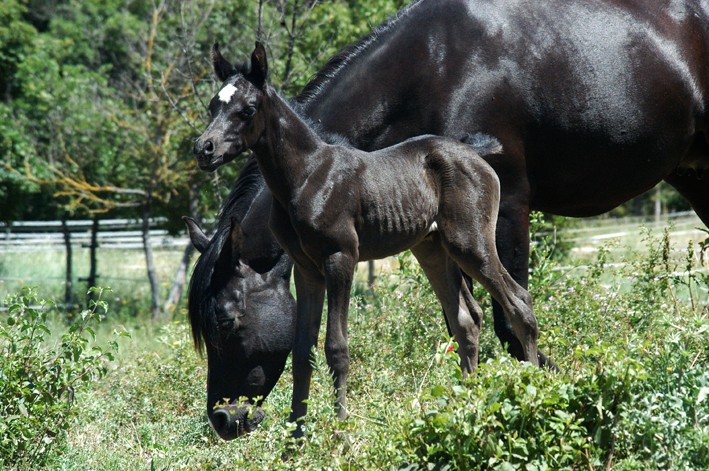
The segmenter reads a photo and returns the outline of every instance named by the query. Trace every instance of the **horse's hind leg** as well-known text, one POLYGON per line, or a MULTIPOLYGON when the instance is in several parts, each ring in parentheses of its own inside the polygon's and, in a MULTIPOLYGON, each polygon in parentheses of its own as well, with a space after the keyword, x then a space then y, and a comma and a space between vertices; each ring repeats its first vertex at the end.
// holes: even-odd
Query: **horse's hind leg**
MULTIPOLYGON (((501 306, 517 338, 521 344, 525 360, 535 365, 539 364, 537 347, 538 327, 532 309, 531 295, 515 281, 503 266, 497 254, 494 237, 494 220, 488 224, 483 223, 484 227, 476 227, 473 233, 459 229, 460 224, 449 224, 441 223, 444 245, 453 260, 470 276, 480 282, 483 286, 501 306)), ((485 218, 478 218, 478 223, 485 218)))
POLYGON ((458 343, 461 368, 464 374, 472 373, 477 366, 479 355, 479 337, 482 324, 482 310, 474 300, 459 268, 448 256, 441 245, 439 236, 434 233, 412 250, 429 280, 443 308, 450 331, 458 343))
POLYGON ((705 225, 709 227, 709 144, 707 141, 709 138, 702 135, 697 136, 685 159, 689 163, 681 164, 679 168, 665 179, 671 185, 688 201, 696 213, 705 225))

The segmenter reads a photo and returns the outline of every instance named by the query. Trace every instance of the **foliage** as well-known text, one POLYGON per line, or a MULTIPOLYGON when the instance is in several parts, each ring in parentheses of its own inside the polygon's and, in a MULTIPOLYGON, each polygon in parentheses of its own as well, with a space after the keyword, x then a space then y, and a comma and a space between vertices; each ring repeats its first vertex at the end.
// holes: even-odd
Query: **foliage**
MULTIPOLYGON (((106 375, 109 363, 118 347, 114 339, 105 348, 95 344, 96 336, 92 325, 98 322, 108 308, 105 302, 98 300, 57 339, 51 336, 49 317, 53 303, 41 300, 33 289, 26 289, 23 293, 6 300, 9 315, 0 326, 0 413, 3 417, 0 427, 0 466, 23 468, 41 465, 51 458, 66 441, 66 432, 78 413, 77 405, 74 400, 76 392, 91 387, 92 383, 106 375)), ((97 289, 99 297, 102 290, 97 289)))
MULTIPOLYGON (((612 246, 602 249, 590 265, 563 272, 552 260, 544 270, 555 275, 532 274, 532 283, 550 280, 551 287, 535 289, 534 307, 540 323, 540 346, 559 366, 560 372, 539 370, 509 359, 488 324, 483 328, 481 363, 474 375, 463 381, 453 341, 447 338, 443 315, 420 268, 407 253, 390 262, 394 268, 382 271, 373 290, 358 289, 350 311, 350 345, 352 361, 348 394, 349 418, 343 422, 335 420, 331 381, 322 351, 317 351, 305 441, 284 461, 280 458, 290 445, 288 417, 291 389, 289 366, 265 404, 266 418, 257 431, 229 443, 220 441, 207 425, 205 406, 206 364, 191 349, 187 325, 173 322, 158 330, 142 327, 136 331, 136 349, 122 355, 119 368, 82 396, 87 412, 70 434, 68 450, 53 466, 117 469, 139 465, 161 469, 595 469, 709 469, 709 367, 707 286, 698 253, 666 246, 666 235, 646 236, 647 251, 617 258, 612 246), (652 266, 650 275, 638 272, 652 266)), ((478 300, 489 311, 489 297, 476 292, 478 300)))
POLYGON ((258 34, 271 51, 274 82, 294 95, 330 56, 402 6, 405 0, 347 1, 253 1, 217 2, 210 0, 140 2, 136 1, 29 2, 10 1, 0 5, 0 66, 4 73, 0 81, 0 211, 6 220, 33 217, 55 218, 65 210, 78 215, 99 212, 137 216, 146 204, 159 216, 166 216, 181 228, 180 215, 190 213, 190 202, 198 201, 197 209, 214 214, 235 173, 235 164, 220 170, 226 181, 197 170, 191 152, 192 143, 206 123, 206 104, 218 85, 212 75, 208 52, 213 42, 220 42, 233 61, 245 61, 258 34), (219 184, 216 192, 197 192, 190 190, 210 179, 219 184))
POLYGON ((633 377, 629 377, 630 365, 614 365, 609 370, 599 366, 591 367, 571 378, 512 363, 506 357, 481 364, 475 376, 462 387, 457 380, 448 385, 436 384, 420 397, 422 404, 419 415, 404 427, 404 443, 416 456, 415 463, 431 463, 456 469, 556 469, 577 466, 598 465, 598 459, 593 457, 595 444, 609 440, 615 409, 631 387, 633 377))
MULTIPOLYGON (((348 421, 334 421, 331 382, 322 353, 317 353, 306 439, 285 463, 280 457, 289 444, 290 370, 286 372, 265 405, 267 418, 255 433, 230 443, 220 442, 207 425, 205 409, 206 364, 192 352, 186 323, 141 326, 141 315, 113 317, 132 324, 134 349, 122 350, 115 369, 106 370, 113 347, 96 350, 91 327, 104 305, 94 306, 62 336, 51 336, 48 307, 31 290, 11 303, 10 321, 1 325, 0 438, 2 466, 63 468, 242 469, 502 469, 525 468, 709 469, 709 371, 706 244, 677 252, 664 236, 645 235, 646 250, 617 260, 614 246, 602 247, 589 265, 563 269, 557 264, 568 252, 553 230, 561 222, 533 215, 530 286, 540 327, 542 348, 559 365, 561 372, 540 371, 509 360, 487 322, 482 335, 481 365, 475 375, 463 381, 441 311, 424 276, 409 254, 400 256, 372 289, 359 289, 350 313, 351 370, 348 421)), ((236 0, 47 2, 7 0, 0 7, 0 218, 56 218, 65 208, 78 213, 110 210, 115 215, 134 216, 148 200, 155 216, 166 216, 174 222, 196 202, 200 212, 214 215, 238 168, 238 162, 206 177, 194 167, 190 143, 206 124, 206 102, 219 87, 210 70, 209 49, 217 41, 229 59, 243 62, 258 35, 269 47, 273 82, 292 97, 333 53, 364 34, 406 2, 401 0, 262 1, 236 0)), ((650 195, 618 210, 634 213, 652 203, 650 195)), ((490 296, 476 286, 476 300, 489 312, 490 296)), ((111 328, 97 328, 98 344, 109 342, 111 328)), ((665 185, 655 196, 675 208, 665 185)), ((131 299, 122 309, 139 314, 143 306, 131 299)))

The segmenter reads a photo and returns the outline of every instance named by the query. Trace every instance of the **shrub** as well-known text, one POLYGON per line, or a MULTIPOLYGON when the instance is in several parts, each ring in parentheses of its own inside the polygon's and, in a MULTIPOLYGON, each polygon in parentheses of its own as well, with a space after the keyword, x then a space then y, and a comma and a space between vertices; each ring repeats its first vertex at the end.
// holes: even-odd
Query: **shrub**
POLYGON ((557 374, 512 361, 505 355, 482 362, 474 375, 462 383, 456 354, 439 352, 438 372, 417 397, 414 417, 402 421, 398 450, 410 469, 599 469, 709 469, 709 373, 707 366, 709 320, 706 304, 706 277, 698 267, 693 245, 689 245, 684 259, 671 249, 667 231, 660 237, 646 236, 647 255, 635 255, 612 276, 608 266, 609 249, 601 248, 596 259, 580 275, 554 279, 553 264, 531 274, 535 281, 550 282, 551 286, 537 287, 535 311, 544 324, 542 341, 554 345, 553 357, 563 371, 557 374))
POLYGON ((67 428, 76 414, 75 391, 107 373, 107 362, 113 359, 112 352, 118 348, 115 339, 104 348, 94 345, 95 335, 91 325, 99 321, 108 308, 104 302, 100 301, 101 289, 97 289, 97 300, 59 337, 52 336, 47 316, 52 312, 53 304, 39 298, 33 289, 24 289, 22 294, 10 297, 5 302, 9 314, 0 324, 0 415, 3 419, 0 423, 0 466, 20 468, 42 466, 64 443, 67 428))

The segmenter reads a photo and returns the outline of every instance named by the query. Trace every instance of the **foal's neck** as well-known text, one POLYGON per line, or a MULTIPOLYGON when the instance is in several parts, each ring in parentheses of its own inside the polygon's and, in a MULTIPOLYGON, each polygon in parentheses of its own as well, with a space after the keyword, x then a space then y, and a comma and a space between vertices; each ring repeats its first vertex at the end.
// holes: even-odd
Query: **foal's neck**
POLYGON ((317 153, 326 144, 271 86, 266 85, 262 112, 265 113, 265 128, 262 136, 253 148, 263 175, 271 191, 278 201, 285 205, 290 201, 294 191, 302 186, 313 169, 317 164, 317 153))

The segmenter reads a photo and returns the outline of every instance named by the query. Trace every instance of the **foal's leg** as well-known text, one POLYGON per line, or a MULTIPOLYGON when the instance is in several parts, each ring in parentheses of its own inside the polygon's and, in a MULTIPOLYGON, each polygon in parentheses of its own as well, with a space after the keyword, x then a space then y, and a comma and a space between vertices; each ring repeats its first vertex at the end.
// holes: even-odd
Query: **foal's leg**
MULTIPOLYGON (((525 163, 523 140, 510 136, 497 136, 500 140, 504 151, 503 155, 493 155, 490 159, 485 158, 492 166, 499 177, 501 188, 501 198, 499 204, 499 211, 496 228, 496 244, 501 261, 515 281, 524 288, 528 287, 529 243, 530 186, 527 176, 527 169, 519 163, 525 163)), ((512 356, 520 360, 525 359, 525 350, 503 306, 493 299, 493 309, 494 329, 498 338, 512 356)), ((540 364, 556 369, 556 367, 543 352, 537 351, 540 364)), ((479 230, 474 225, 468 230, 479 230)))
POLYGON ((293 434, 294 438, 303 437, 302 420, 308 410, 306 402, 309 397, 309 391, 313 368, 311 360, 312 349, 317 345, 318 334, 320 327, 325 290, 324 280, 319 273, 306 270, 296 265, 294 271, 294 278, 297 296, 297 308, 295 338, 292 352, 293 386, 292 406, 289 421, 297 423, 297 427, 293 434))
POLYGON ((433 233, 430 237, 411 249, 419 262, 431 284, 436 295, 441 303, 452 334, 459 345, 460 366, 465 376, 473 371, 477 367, 479 355, 479 337, 481 329, 483 312, 474 299, 463 277, 461 270, 443 249, 438 235, 433 233))
POLYGON ((334 380, 336 400, 335 408, 339 419, 345 419, 347 414, 346 407, 346 385, 350 362, 350 358, 347 337, 347 325, 350 294, 357 256, 342 252, 329 256, 324 265, 327 290, 328 307, 327 328, 325 343, 325 349, 326 359, 334 380))
POLYGON ((521 342, 523 353, 523 359, 535 365, 539 364, 537 347, 538 327, 532 309, 531 295, 512 278, 499 260, 491 231, 482 230, 476 231, 473 236, 468 238, 467 244, 460 244, 461 237, 456 237, 451 240, 444 236, 444 243, 451 256, 468 275, 480 282, 491 295, 501 305, 508 320, 517 338, 521 342))

